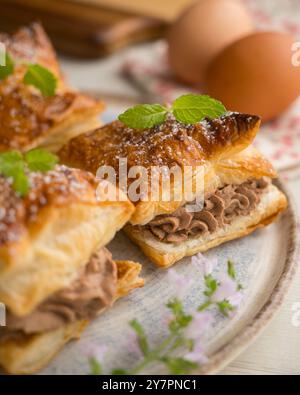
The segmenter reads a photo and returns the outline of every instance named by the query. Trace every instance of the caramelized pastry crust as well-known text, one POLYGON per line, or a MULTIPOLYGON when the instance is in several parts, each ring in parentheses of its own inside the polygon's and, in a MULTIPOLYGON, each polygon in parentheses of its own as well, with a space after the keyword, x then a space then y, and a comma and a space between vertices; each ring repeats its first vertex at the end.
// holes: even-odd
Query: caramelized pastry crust
MULTIPOLYGON (((241 184, 250 178, 259 179, 265 176, 273 178, 276 174, 271 164, 266 160, 253 148, 247 148, 254 138, 258 130, 260 123, 259 117, 250 115, 235 113, 228 113, 217 119, 208 119, 193 125, 187 125, 180 123, 170 116, 164 124, 149 129, 139 130, 129 128, 119 121, 114 122, 94 131, 82 135, 69 141, 58 153, 62 162, 68 165, 91 171, 95 174, 101 165, 108 165, 114 168, 118 177, 119 167, 119 158, 126 158, 128 169, 136 165, 144 166, 148 171, 148 177, 152 166, 166 166, 170 168, 175 165, 180 167, 189 166, 195 170, 192 176, 192 182, 196 179, 198 169, 204 170, 205 193, 210 193, 223 186, 230 183, 241 184)), ((160 197, 157 202, 152 199, 135 201, 136 210, 130 220, 133 225, 145 225, 158 215, 168 214, 173 212, 185 203, 185 200, 171 199, 167 200, 162 198, 164 191, 163 185, 160 185, 160 197)), ((183 185, 173 185, 171 180, 172 193, 183 195, 183 185)), ((127 186, 133 179, 128 178, 127 186)), ((149 179, 149 190, 151 181, 149 179)))
POLYGON ((103 104, 70 88, 66 83, 62 75, 54 50, 41 25, 35 23, 27 27, 22 28, 13 35, 0 34, 0 42, 4 43, 7 51, 15 62, 14 73, 6 78, 0 80, 0 152, 10 149, 17 149, 25 151, 41 145, 56 150, 74 136, 89 130, 89 127, 95 127, 100 122, 94 118, 103 110, 103 104), (23 83, 22 80, 27 67, 25 62, 36 63, 45 67, 52 71, 58 80, 58 86, 55 96, 45 97, 36 89, 23 83))
POLYGON ((57 166, 55 170, 47 172, 47 174, 39 173, 29 173, 30 191, 25 197, 21 197, 12 187, 12 180, 0 175, 0 209, 1 213, 0 226, 0 247, 7 247, 12 244, 19 241, 30 226, 34 226, 38 223, 38 219, 44 209, 54 206, 62 206, 70 204, 73 202, 87 202, 95 201, 95 190, 98 184, 93 176, 89 173, 75 169, 71 169, 65 166, 57 166))
POLYGON ((139 130, 129 128, 119 121, 115 121, 96 130, 77 137, 71 140, 59 153, 62 162, 68 165, 81 168, 96 173, 100 165, 109 165, 118 170, 119 165, 118 158, 126 158, 129 166, 141 165, 147 168, 164 165, 170 167, 177 165, 181 166, 188 165, 201 165, 208 161, 231 155, 241 150, 250 144, 254 138, 259 127, 260 122, 259 117, 236 113, 231 113, 216 119, 208 119, 194 125, 185 125, 170 117, 164 124, 148 129, 139 130))

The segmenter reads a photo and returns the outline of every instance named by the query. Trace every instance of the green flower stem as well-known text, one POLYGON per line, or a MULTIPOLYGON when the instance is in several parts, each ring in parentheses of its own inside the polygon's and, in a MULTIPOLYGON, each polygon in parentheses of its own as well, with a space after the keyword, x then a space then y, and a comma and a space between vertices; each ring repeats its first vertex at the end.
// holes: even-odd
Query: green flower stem
POLYGON ((213 302, 210 300, 208 300, 202 304, 198 307, 197 311, 202 312, 200 311, 205 311, 207 308, 211 306, 213 302))
MULTIPOLYGON (((195 340, 192 338, 187 338, 188 334, 185 333, 185 329, 190 325, 194 317, 192 314, 186 314, 181 300, 176 298, 169 300, 166 306, 172 313, 172 318, 169 323, 169 334, 162 343, 152 350, 150 350, 147 334, 139 321, 135 319, 129 323, 136 334, 140 350, 143 356, 136 366, 130 370, 120 369, 113 370, 111 374, 119 375, 124 374, 135 375, 139 373, 150 364, 156 362, 160 363, 166 366, 172 374, 187 374, 199 366, 198 362, 195 362, 184 357, 174 355, 173 352, 177 350, 185 350, 192 352, 195 346, 195 340)), ((206 298, 205 302, 198 306, 197 311, 201 312, 211 307, 217 308, 219 312, 226 316, 235 308, 225 299, 222 301, 214 301, 212 297, 220 285, 216 278, 215 279, 211 274, 204 277, 206 287, 203 293, 206 298)), ((94 360, 90 360, 90 365, 92 374, 101 374, 102 369, 101 364, 94 360)), ((234 267, 233 263, 229 260, 228 265, 228 275, 236 281, 234 267)), ((240 287, 237 283, 237 290, 240 287)))
POLYGON ((156 360, 161 358, 161 354, 172 342, 176 340, 177 335, 173 334, 172 334, 167 338, 155 349, 146 356, 145 357, 137 366, 127 373, 132 375, 136 374, 142 370, 149 364, 155 361, 156 360))

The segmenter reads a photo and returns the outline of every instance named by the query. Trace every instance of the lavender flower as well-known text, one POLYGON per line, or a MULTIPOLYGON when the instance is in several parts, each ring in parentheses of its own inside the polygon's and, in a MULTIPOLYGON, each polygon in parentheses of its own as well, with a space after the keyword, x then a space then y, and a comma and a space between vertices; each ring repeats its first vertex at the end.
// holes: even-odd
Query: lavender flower
MULTIPOLYGON (((157 346, 152 347, 143 325, 135 319, 130 322, 132 330, 127 335, 127 342, 130 353, 140 360, 132 370, 116 369, 112 370, 111 374, 138 374, 147 366, 155 361, 165 364, 172 374, 187 374, 200 365, 207 363, 208 359, 204 351, 203 340, 207 331, 211 326, 214 318, 214 314, 211 308, 215 308, 226 317, 232 317, 243 298, 242 287, 237 281, 233 261, 227 261, 227 273, 214 277, 212 272, 217 263, 217 259, 209 259, 200 254, 192 257, 192 262, 201 272, 206 289, 203 293, 206 299, 195 311, 186 313, 182 298, 189 288, 193 280, 182 275, 173 269, 170 269, 167 275, 176 293, 176 297, 171 298, 166 305, 170 313, 163 315, 161 328, 168 331, 168 336, 161 341, 157 346), (184 358, 178 358, 178 350, 185 351, 184 358)), ((102 362, 107 349, 105 345, 97 346, 91 344, 85 348, 85 353, 89 358, 91 374, 102 375, 102 362)))
POLYGON ((186 293, 190 287, 192 283, 192 278, 188 278, 184 276, 177 273, 175 269, 169 269, 168 274, 167 274, 169 282, 173 284, 172 285, 174 289, 176 295, 175 296, 179 299, 183 298, 183 297, 186 293))
POLYGON ((139 344, 138 337, 135 331, 131 330, 130 331, 127 336, 127 340, 128 350, 130 353, 134 354, 138 357, 142 357, 142 353, 139 344))
POLYGON ((228 302, 234 307, 238 307, 241 303, 243 299, 244 295, 240 291, 236 291, 235 293, 227 298, 228 302))
POLYGON ((198 255, 192 256, 191 260, 192 264, 193 265, 202 273, 203 277, 207 276, 211 274, 218 263, 217 258, 208 258, 203 255, 200 253, 196 254, 198 255))
POLYGON ((206 355, 203 347, 200 342, 197 342, 194 347, 193 350, 184 355, 186 360, 187 360, 201 364, 204 364, 208 362, 208 359, 206 355))
POLYGON ((90 342, 91 343, 85 344, 84 349, 82 349, 83 354, 89 359, 95 359, 101 363, 103 363, 106 354, 108 350, 108 349, 107 345, 103 344, 98 345, 98 344, 90 342))
POLYGON ((201 339, 206 330, 209 328, 213 320, 213 315, 209 312, 198 312, 193 315, 193 319, 192 321, 187 328, 185 332, 186 337, 195 341, 201 339))
POLYGON ((237 289, 237 284, 235 280, 231 278, 228 274, 222 274, 218 279, 219 286, 218 287, 214 293, 211 298, 213 302, 217 302, 225 300, 229 300, 227 299, 232 296, 236 293, 237 289))

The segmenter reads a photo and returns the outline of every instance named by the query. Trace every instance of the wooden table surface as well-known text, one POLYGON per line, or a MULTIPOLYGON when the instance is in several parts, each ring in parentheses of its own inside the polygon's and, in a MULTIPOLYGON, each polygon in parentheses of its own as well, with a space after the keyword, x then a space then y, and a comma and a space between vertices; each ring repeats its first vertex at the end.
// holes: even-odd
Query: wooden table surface
MULTIPOLYGON (((257 339, 252 345, 241 354, 228 366, 220 374, 232 375, 237 374, 291 374, 296 375, 300 374, 300 269, 297 274, 281 309, 267 328, 257 339)), ((133 98, 138 97, 138 92, 124 80, 120 76, 118 72, 125 53, 120 53, 104 60, 92 61, 76 61, 68 59, 62 59, 62 66, 71 83, 81 89, 93 90, 98 89, 99 91, 128 96, 133 98)), ((295 201, 299 216, 300 214, 300 171, 299 176, 290 179, 287 184, 295 201)))

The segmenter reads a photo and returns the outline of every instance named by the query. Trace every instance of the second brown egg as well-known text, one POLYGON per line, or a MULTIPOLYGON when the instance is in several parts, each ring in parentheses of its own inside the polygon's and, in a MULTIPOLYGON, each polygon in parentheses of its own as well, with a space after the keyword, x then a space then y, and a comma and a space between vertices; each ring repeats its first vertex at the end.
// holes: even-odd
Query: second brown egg
POLYGON ((168 57, 170 66, 173 72, 177 77, 185 82, 196 85, 203 83, 206 68, 211 60, 222 50, 228 45, 253 31, 253 24, 247 10, 240 0, 199 0, 186 10, 171 27, 167 36, 168 46, 168 57))
POLYGON ((229 110, 260 115, 264 121, 270 120, 281 114, 300 94, 300 66, 296 67, 292 62, 293 54, 292 49, 295 39, 288 34, 277 32, 257 32, 241 39, 227 47, 213 60, 208 69, 206 79, 206 90, 208 94, 222 101, 229 110))

